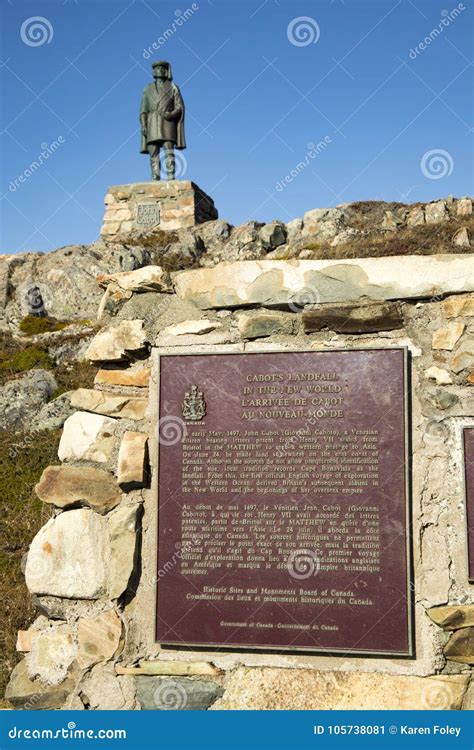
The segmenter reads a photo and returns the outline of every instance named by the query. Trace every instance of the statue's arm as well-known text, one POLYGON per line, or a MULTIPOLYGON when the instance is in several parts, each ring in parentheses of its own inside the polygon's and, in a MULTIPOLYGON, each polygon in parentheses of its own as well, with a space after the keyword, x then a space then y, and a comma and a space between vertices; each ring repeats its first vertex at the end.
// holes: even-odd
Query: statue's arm
POLYGON ((184 110, 184 105, 179 88, 174 84, 173 87, 173 109, 165 112, 166 119, 175 120, 180 118, 184 110))
POLYGON ((144 91, 141 102, 139 120, 140 118, 141 131, 144 136, 146 136, 147 120, 147 116, 149 111, 148 100, 147 96, 146 91, 144 91))

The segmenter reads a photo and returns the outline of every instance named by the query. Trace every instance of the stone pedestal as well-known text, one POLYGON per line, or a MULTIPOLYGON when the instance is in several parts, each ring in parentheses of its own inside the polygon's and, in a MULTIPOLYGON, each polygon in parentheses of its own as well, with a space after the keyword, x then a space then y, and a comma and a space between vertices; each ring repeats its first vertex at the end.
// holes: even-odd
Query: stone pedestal
POLYGON ((146 231, 154 229, 173 230, 189 227, 218 218, 218 213, 211 198, 191 181, 174 180, 166 181, 146 182, 112 186, 105 197, 106 208, 101 232, 101 236, 111 239, 115 237, 126 235, 133 231, 146 231))

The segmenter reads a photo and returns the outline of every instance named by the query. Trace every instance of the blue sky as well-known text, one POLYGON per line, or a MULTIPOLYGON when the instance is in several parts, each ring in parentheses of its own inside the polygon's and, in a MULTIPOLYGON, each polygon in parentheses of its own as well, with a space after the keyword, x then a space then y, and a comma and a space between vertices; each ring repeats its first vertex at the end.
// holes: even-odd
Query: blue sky
POLYGON ((441 0, 187 0, 0 0, 1 4, 1 251, 50 250, 63 245, 92 242, 99 234, 107 186, 149 179, 148 157, 139 154, 138 110, 142 89, 151 80, 150 64, 153 59, 169 59, 186 105, 186 131, 188 146, 180 165, 183 178, 193 180, 213 196, 221 217, 238 224, 250 219, 287 221, 311 209, 355 200, 378 199, 408 202, 472 193, 472 1, 441 0), (32 173, 25 171, 46 147, 47 159, 32 173), (310 147, 324 141, 317 154, 310 147))

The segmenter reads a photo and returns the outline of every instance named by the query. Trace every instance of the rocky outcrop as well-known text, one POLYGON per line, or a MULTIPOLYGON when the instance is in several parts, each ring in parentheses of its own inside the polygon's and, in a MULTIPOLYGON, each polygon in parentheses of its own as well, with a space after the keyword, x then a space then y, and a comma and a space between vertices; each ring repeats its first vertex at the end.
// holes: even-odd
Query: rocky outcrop
POLYGON ((7 383, 0 389, 0 429, 20 430, 32 420, 49 400, 57 387, 57 383, 53 375, 50 371, 39 369, 33 369, 18 378, 7 383))
POLYGON ((123 246, 97 242, 88 246, 80 245, 67 246, 50 253, 28 253, 20 255, 5 255, 0 260, 3 295, 0 295, 0 328, 15 327, 29 311, 28 291, 36 286, 40 291, 36 297, 40 312, 61 320, 95 319, 102 292, 95 282, 95 277, 102 274, 133 270, 149 263, 150 256, 149 251, 143 248, 135 247, 126 251, 123 246))

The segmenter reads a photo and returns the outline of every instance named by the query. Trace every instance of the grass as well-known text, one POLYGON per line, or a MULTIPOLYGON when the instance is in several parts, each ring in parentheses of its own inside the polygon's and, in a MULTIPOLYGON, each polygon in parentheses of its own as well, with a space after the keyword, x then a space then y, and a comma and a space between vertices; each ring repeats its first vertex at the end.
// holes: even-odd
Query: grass
POLYGON ((44 347, 29 344, 16 339, 8 333, 1 332, 0 335, 0 386, 17 375, 23 373, 35 368, 50 370, 54 369, 54 362, 44 347))
MULTIPOLYGON (((0 649, 0 695, 2 695, 12 669, 22 656, 15 651, 16 634, 19 629, 26 629, 34 618, 34 611, 21 569, 22 561, 35 534, 51 515, 49 509, 36 498, 33 489, 39 479, 44 468, 57 462, 57 451, 61 430, 51 432, 27 433, 0 432, 0 495, 2 506, 0 517, 0 600, 1 604, 0 649)), ((86 362, 73 362, 57 366, 45 347, 30 344, 3 332, 0 336, 0 385, 30 369, 39 367, 50 370, 56 379, 58 387, 52 399, 64 392, 92 385, 97 368, 86 362)), ((8 707, 9 703, 0 701, 0 709, 8 707)))
MULTIPOLYGON (((337 259, 392 256, 397 255, 425 255, 463 253, 474 253, 474 246, 464 248, 454 245, 452 241, 454 234, 465 225, 474 239, 474 216, 460 218, 434 224, 428 224, 412 227, 405 227, 395 231, 370 231, 366 228, 360 236, 355 236, 347 242, 334 247, 327 243, 315 243, 310 241, 301 245, 300 250, 307 249, 312 250, 314 258, 329 259, 337 259)), ((349 227, 353 225, 348 221, 349 227)))
MULTIPOLYGON (((34 611, 21 569, 23 559, 35 534, 51 515, 49 508, 36 498, 33 488, 38 481, 44 468, 57 462, 57 451, 61 430, 51 432, 17 433, 6 431, 0 432, 0 496, 2 504, 0 515, 0 600, 1 604, 0 643, 0 695, 2 695, 12 669, 22 656, 15 651, 17 630, 28 628, 34 618, 34 611)), ((33 368, 42 368, 51 371, 59 385, 52 399, 64 392, 83 387, 92 387, 97 368, 86 362, 73 362, 57 365, 50 355, 46 344, 37 346, 3 331, 0 335, 0 385, 33 368)), ((70 334, 66 332, 63 340, 83 338, 83 334, 70 334)), ((8 703, 0 700, 0 709, 9 707, 8 703)))
POLYGON ((128 237, 123 239, 124 247, 130 247, 137 246, 148 250, 150 254, 150 265, 160 265, 166 271, 170 271, 180 270, 180 266, 174 261, 169 259, 167 252, 169 245, 179 241, 179 237, 177 233, 173 231, 165 231, 157 229, 148 233, 138 235, 132 238, 128 237))
POLYGON ((34 611, 22 572, 22 561, 33 537, 50 516, 51 512, 34 494, 33 489, 45 467, 57 461, 57 451, 61 430, 33 434, 23 433, 0 432, 0 495, 2 503, 0 526, 0 590, 1 612, 0 645, 0 696, 4 691, 12 669, 22 656, 15 651, 17 629, 26 629, 34 618, 34 611))
POLYGON ((73 364, 65 365, 60 365, 55 368, 53 372, 55 378, 58 384, 58 388, 53 394, 51 398, 53 399, 65 392, 82 388, 92 388, 94 383, 94 378, 99 368, 90 364, 89 362, 74 362, 73 364))
MULTIPOLYGON (((0 336, 0 386, 20 375, 32 369, 44 369, 52 371, 58 384, 58 388, 51 398, 56 397, 62 393, 82 387, 92 386, 94 378, 98 368, 85 361, 56 365, 45 346, 33 345, 20 339, 14 338, 11 334, 2 332, 0 336)), ((79 334, 73 337, 79 339, 83 337, 79 334)))

